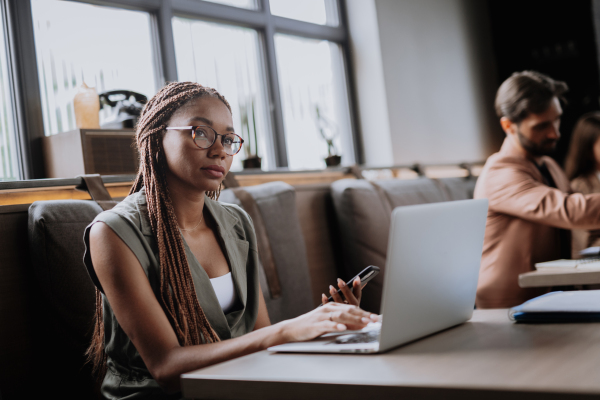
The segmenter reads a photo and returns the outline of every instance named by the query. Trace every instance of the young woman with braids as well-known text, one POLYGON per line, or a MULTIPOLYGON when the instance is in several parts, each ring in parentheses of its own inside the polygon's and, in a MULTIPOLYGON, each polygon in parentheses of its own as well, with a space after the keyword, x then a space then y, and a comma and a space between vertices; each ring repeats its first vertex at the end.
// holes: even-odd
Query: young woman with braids
POLYGON ((180 374, 287 342, 308 340, 331 331, 361 328, 378 317, 358 308, 361 293, 359 282, 354 282, 352 290, 342 283, 340 287, 351 304, 330 303, 299 317, 271 326, 258 280, 258 259, 254 229, 248 216, 240 207, 218 203, 221 183, 241 145, 233 130, 231 108, 225 99, 214 90, 189 82, 168 84, 147 103, 137 126, 137 143, 141 160, 139 173, 128 197, 111 210, 101 213, 86 230, 86 266, 98 289, 96 327, 88 354, 100 374, 102 395, 108 398, 178 398, 180 374))

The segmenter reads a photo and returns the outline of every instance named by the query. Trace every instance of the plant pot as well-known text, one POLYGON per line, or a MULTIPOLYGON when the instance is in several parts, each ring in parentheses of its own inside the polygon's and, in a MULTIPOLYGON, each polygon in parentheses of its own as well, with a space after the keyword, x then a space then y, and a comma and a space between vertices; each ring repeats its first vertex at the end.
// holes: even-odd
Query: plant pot
POLYGON ((242 164, 244 169, 260 169, 261 167, 261 157, 256 156, 252 156, 242 160, 242 164))
POLYGON ((325 160, 327 167, 331 167, 338 166, 341 164, 341 156, 337 155, 331 155, 326 158, 325 159, 325 160))

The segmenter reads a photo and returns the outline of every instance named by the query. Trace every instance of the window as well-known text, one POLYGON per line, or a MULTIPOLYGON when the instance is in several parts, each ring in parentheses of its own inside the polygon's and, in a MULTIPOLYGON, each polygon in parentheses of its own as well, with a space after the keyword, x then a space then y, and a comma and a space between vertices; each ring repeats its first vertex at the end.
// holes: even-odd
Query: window
MULTIPOLYGON (((90 87, 95 87, 98 93, 116 89, 124 89, 138 92, 150 97, 157 91, 157 83, 150 25, 150 17, 147 13, 57 0, 32 0, 32 10, 45 135, 76 129, 73 105, 73 98, 83 83, 90 87)), ((100 112, 100 125, 110 117, 107 109, 100 112)))
MULTIPOLYGON (((350 114, 343 52, 344 28, 340 27, 336 0, 268 0, 267 9, 258 9, 256 13, 262 13, 265 21, 253 20, 247 11, 231 11, 229 15, 200 13, 193 19, 189 18, 189 9, 184 16, 173 18, 173 26, 178 79, 195 81, 218 89, 232 104, 235 129, 242 133, 246 144, 257 142, 257 151, 245 145, 245 150, 250 150, 234 161, 234 169, 241 168, 240 160, 257 152, 263 159, 262 169, 285 167, 295 170, 325 168, 328 155, 342 155, 342 163, 346 165, 355 163, 354 139, 350 114), (314 28, 315 24, 328 26, 329 31, 319 34, 323 37, 315 39, 315 30, 323 32, 323 28, 314 28), (249 103, 255 105, 252 119, 246 109, 249 103), (294 19, 303 23, 292 23, 288 19, 294 19), (256 140, 253 130, 256 125, 256 140), (251 119, 257 124, 246 122, 251 119)), ((218 0, 219 3, 230 3, 230 0, 218 0)), ((241 0, 234 5, 241 6, 241 0)), ((251 8, 249 4, 241 7, 251 8)))
POLYGON ((326 25, 338 25, 337 11, 335 6, 335 2, 330 0, 304 0, 300 1, 280 0, 270 0, 270 10, 273 15, 289 18, 316 24, 326 25))
POLYGON ((262 158, 262 168, 267 169, 274 164, 267 145, 270 135, 267 119, 267 109, 264 74, 260 63, 258 33, 251 29, 174 17, 173 22, 178 79, 182 81, 194 81, 206 86, 216 88, 228 101, 232 110, 235 131, 245 139, 241 155, 234 158, 233 171, 242 169, 242 159, 257 155, 262 158))
POLYGON ((345 81, 340 49, 336 43, 293 37, 288 35, 276 34, 275 41, 281 95, 289 165, 290 169, 319 169, 325 167, 324 160, 328 155, 340 155, 345 164, 352 164, 354 160, 351 149, 352 137, 347 133, 351 132, 346 98, 345 81))
POLYGON ((15 134, 16 133, 15 114, 11 84, 12 80, 9 72, 9 68, 7 46, 7 39, 4 33, 5 31, 4 20, 0 17, 0 181, 13 180, 20 179, 18 151, 15 134))
POLYGON ((205 0, 205 1, 223 4, 226 5, 242 8, 252 9, 256 9, 256 4, 255 0, 205 0))
MULTIPOLYGON (((117 89, 131 90, 152 97, 166 82, 190 80, 215 88, 227 98, 232 108, 235 129, 245 140, 244 151, 234 160, 233 169, 240 170, 244 159, 255 154, 262 158, 262 169, 320 169, 325 167, 324 158, 331 153, 342 156, 342 164, 355 163, 355 140, 345 65, 348 34, 340 15, 340 0, 134 0, 1 0, 0 4, 10 4, 10 15, 16 20, 7 25, 10 42, 19 46, 14 59, 0 52, 0 102, 0 179, 37 178, 44 178, 42 137, 76 129, 73 99, 84 83, 99 93, 117 89), (14 105, 16 100, 27 109, 13 119, 13 113, 24 111, 14 105), (11 81, 16 73, 19 85, 11 81)), ((100 125, 110 122, 109 110, 100 110, 100 125)))

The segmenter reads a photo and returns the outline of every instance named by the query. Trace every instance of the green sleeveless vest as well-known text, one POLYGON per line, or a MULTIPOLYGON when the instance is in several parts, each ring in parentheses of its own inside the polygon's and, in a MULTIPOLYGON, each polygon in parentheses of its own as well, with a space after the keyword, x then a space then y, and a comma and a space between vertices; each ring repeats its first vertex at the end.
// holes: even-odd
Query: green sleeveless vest
MULTIPOLYGON (((184 240, 185 251, 198 299, 211 325, 222 340, 238 337, 253 330, 257 317, 259 300, 258 257, 255 233, 252 223, 246 212, 236 205, 220 203, 205 197, 205 206, 218 225, 218 235, 222 238, 238 298, 238 306, 226 316, 223 312, 208 276, 195 257, 184 240)), ((181 398, 181 394, 169 395, 164 392, 150 374, 144 362, 133 344, 119 325, 107 299, 103 294, 103 306, 105 333, 105 350, 108 358, 106 375, 101 386, 102 395, 109 399, 162 399, 181 398)), ((100 221, 108 225, 134 253, 144 270, 156 297, 160 298, 158 251, 152 232, 148 217, 145 190, 129 196, 110 210, 100 213, 86 229, 84 236, 86 248, 84 262, 89 273, 96 286, 102 290, 92 265, 89 249, 89 232, 93 224, 100 221)))

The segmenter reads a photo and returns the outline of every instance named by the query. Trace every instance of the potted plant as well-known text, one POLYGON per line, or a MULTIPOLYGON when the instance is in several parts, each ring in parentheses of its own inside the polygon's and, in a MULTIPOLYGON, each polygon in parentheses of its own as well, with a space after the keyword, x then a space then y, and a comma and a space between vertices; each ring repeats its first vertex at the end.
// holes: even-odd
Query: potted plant
POLYGON ((241 103, 239 107, 241 120, 242 130, 241 135, 244 139, 244 146, 243 146, 246 157, 242 162, 243 168, 246 169, 261 169, 261 157, 258 156, 258 144, 255 111, 255 101, 253 97, 248 102, 241 103))
POLYGON ((327 144, 328 156, 324 159, 327 167, 339 166, 341 163, 341 156, 337 154, 337 151, 334 144, 334 140, 337 134, 336 128, 335 124, 324 116, 322 114, 318 104, 315 104, 316 121, 319 132, 327 144))

